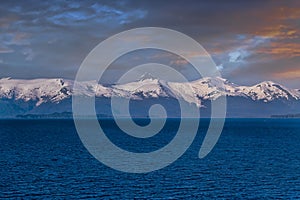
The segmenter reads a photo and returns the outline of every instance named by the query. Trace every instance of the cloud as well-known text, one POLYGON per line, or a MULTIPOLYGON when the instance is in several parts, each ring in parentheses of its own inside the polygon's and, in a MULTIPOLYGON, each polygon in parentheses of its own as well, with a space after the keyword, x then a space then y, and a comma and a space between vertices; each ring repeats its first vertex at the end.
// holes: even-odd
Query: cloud
POLYGON ((27 61, 32 61, 34 58, 36 54, 35 54, 31 48, 25 48, 24 50, 23 48, 22 54, 26 56, 25 59, 27 61))
MULTIPOLYGON (((188 0, 184 2, 178 1, 102 1, 98 2, 88 1, 32 1, 5 1, 1 3, 0 10, 0 52, 8 67, 0 69, 0 76, 17 76, 27 78, 35 76, 54 77, 60 76, 73 79, 77 70, 84 57, 100 42, 112 35, 125 30, 138 27, 152 26, 170 28, 184 33, 192 37, 205 47, 218 65, 223 75, 227 78, 243 77, 238 81, 257 81, 263 79, 288 77, 289 71, 299 68, 299 24, 300 14, 298 2, 289 0, 281 1, 260 1, 256 0, 250 1, 200 1, 188 0), (20 72, 27 63, 33 73, 20 72), (244 72, 251 72, 251 78, 246 77, 244 72), (32 62, 24 62, 25 59, 32 62)), ((184 61, 174 59, 171 64, 175 66, 184 66, 184 61)), ((170 64, 169 58, 159 58, 163 63, 170 64)), ((129 58, 127 62, 129 66, 131 60, 129 58)))
POLYGON ((300 43, 298 42, 298 38, 297 40, 292 40, 288 41, 284 40, 274 40, 267 46, 261 46, 261 47, 256 49, 256 52, 260 54, 264 54, 265 56, 269 56, 270 59, 275 60, 285 58, 285 59, 289 59, 295 57, 300 57, 300 43))
POLYGON ((170 61, 170 65, 172 66, 173 65, 180 66, 189 64, 189 62, 187 60, 183 59, 174 59, 170 61))
POLYGON ((282 72, 275 73, 275 76, 279 78, 292 79, 298 79, 299 81, 300 77, 300 69, 295 69, 291 70, 282 72))
POLYGON ((19 46, 28 45, 30 44, 29 38, 29 34, 22 32, 14 32, 6 34, 6 37, 4 34, 4 38, 5 38, 3 42, 7 45, 15 45, 19 46))
POLYGON ((229 55, 229 62, 237 62, 241 60, 241 53, 238 51, 234 51, 236 52, 230 52, 229 55))
POLYGON ((12 49, 8 48, 4 46, 3 45, 2 47, 0 43, 0 54, 7 53, 12 53, 15 51, 12 49))
POLYGON ((222 71, 224 69, 223 64, 219 64, 221 65, 217 65, 216 67, 218 71, 222 71))
POLYGON ((108 5, 97 3, 92 4, 84 3, 88 5, 83 5, 78 2, 74 2, 71 4, 66 6, 67 8, 60 6, 53 6, 49 9, 53 12, 48 12, 45 19, 51 24, 62 26, 78 26, 87 27, 91 24, 99 24, 97 25, 103 24, 107 26, 117 26, 121 24, 125 24, 145 17, 146 13, 144 10, 136 9, 128 12, 121 8, 115 8, 108 5))

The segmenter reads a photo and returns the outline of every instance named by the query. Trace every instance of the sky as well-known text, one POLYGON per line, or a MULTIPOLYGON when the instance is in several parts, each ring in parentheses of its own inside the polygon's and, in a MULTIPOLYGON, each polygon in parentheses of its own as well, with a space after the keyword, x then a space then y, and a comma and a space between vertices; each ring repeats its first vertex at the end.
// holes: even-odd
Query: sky
MULTIPOLYGON (((213 58, 222 77, 241 85, 250 85, 267 80, 278 82, 292 88, 300 88, 300 0, 259 0, 243 1, 239 0, 181 1, 172 0, 158 1, 129 0, 111 1, 24 1, 2 0, 0 6, 0 78, 7 77, 28 79, 35 78, 60 78, 74 79, 79 66, 91 50, 102 41, 117 33, 134 28, 145 27, 162 27, 179 31, 191 37, 200 43, 213 58)), ((119 66, 130 67, 143 62, 153 61, 165 63, 178 68, 184 70, 188 64, 181 59, 167 52, 151 51, 136 52, 119 59, 114 64, 119 66)))

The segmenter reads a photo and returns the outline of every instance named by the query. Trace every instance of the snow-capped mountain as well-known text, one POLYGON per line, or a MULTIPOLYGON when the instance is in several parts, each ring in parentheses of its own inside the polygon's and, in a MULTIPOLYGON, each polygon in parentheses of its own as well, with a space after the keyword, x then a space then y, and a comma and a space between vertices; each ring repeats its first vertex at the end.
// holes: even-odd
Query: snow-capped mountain
POLYGON ((45 79, 23 80, 19 80, 7 78, 3 78, 5 79, 0 79, 0 99, 11 99, 16 101, 21 100, 26 102, 31 101, 35 101, 37 106, 41 105, 41 104, 49 101, 54 102, 58 102, 66 98, 72 94, 72 88, 73 82, 61 79, 45 79))
POLYGON ((288 100, 291 99, 299 100, 300 98, 300 94, 298 90, 289 89, 283 86, 278 84, 271 81, 266 81, 259 84, 255 85, 251 87, 245 87, 241 86, 239 87, 240 91, 250 97, 254 100, 262 100, 266 102, 281 98, 288 100))
MULTIPOLYGON (((253 86, 239 86, 225 79, 217 77, 212 79, 207 77, 188 83, 179 83, 162 81, 148 75, 143 77, 137 81, 124 84, 105 86, 99 84, 95 81, 80 82, 77 91, 73 90, 74 81, 62 79, 44 79, 22 80, 6 78, 0 79, 0 117, 13 116, 18 114, 35 113, 47 113, 71 111, 71 99, 72 95, 96 96, 102 108, 104 103, 109 111, 109 99, 114 96, 130 99, 141 106, 141 102, 147 102, 151 104, 155 101, 163 101, 167 105, 176 104, 176 99, 180 98, 189 103, 195 105, 201 109, 208 112, 209 108, 209 101, 218 99, 221 96, 228 96, 228 112, 234 111, 234 115, 248 116, 257 107, 260 116, 274 114, 283 114, 291 112, 300 112, 300 91, 295 89, 290 89, 276 83, 270 81, 266 81, 253 86)), ((253 116, 259 114, 254 112, 253 116)))

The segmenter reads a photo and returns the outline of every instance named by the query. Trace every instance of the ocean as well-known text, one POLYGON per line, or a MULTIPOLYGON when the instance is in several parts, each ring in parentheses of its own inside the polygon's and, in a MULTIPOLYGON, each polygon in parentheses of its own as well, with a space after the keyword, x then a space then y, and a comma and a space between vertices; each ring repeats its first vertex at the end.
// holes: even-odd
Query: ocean
MULTIPOLYGON (((44 198, 72 199, 79 198, 126 199, 232 199, 253 199, 272 198, 293 199, 300 198, 300 119, 227 119, 221 137, 212 151, 203 159, 198 158, 199 150, 210 120, 206 119, 201 121, 198 133, 190 148, 177 161, 163 169, 144 174, 134 174, 117 171, 104 165, 96 160, 85 148, 78 137, 73 120, 0 120, 0 198, 44 198)), ((173 138, 179 123, 177 119, 169 120, 160 134, 148 139, 135 139, 121 133, 112 120, 107 119, 100 121, 108 137, 117 145, 129 151, 136 152, 150 152, 164 146, 173 138)), ((136 123, 144 124, 148 122, 140 120, 136 123)))

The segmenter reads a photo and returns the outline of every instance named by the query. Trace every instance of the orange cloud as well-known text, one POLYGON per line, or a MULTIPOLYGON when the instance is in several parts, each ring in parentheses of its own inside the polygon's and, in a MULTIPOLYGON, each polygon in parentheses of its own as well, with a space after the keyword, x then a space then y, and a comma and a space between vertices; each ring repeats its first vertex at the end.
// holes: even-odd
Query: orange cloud
POLYGON ((183 59, 179 59, 175 60, 172 60, 170 63, 170 65, 187 65, 189 62, 187 60, 183 59))
POLYGON ((261 30, 255 32, 257 33, 254 34, 266 37, 275 38, 286 39, 290 39, 299 38, 299 29, 298 31, 295 27, 291 27, 286 25, 273 25, 275 26, 266 27, 261 30))
POLYGON ((283 7, 279 8, 279 12, 277 13, 277 17, 281 19, 296 19, 300 18, 300 11, 299 7, 295 6, 296 7, 283 7))
POLYGON ((300 78, 300 69, 295 69, 297 70, 293 70, 282 72, 280 72, 275 74, 274 73, 275 77, 279 78, 290 79, 300 78))
POLYGON ((266 54, 270 54, 277 57, 278 58, 285 58, 300 57, 300 43, 285 43, 284 41, 282 42, 273 42, 270 44, 271 45, 266 47, 266 46, 256 50, 256 52, 266 54))

